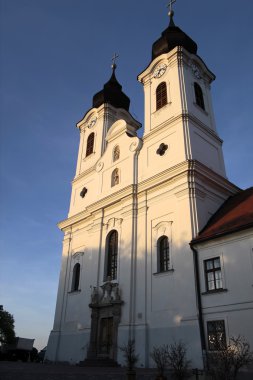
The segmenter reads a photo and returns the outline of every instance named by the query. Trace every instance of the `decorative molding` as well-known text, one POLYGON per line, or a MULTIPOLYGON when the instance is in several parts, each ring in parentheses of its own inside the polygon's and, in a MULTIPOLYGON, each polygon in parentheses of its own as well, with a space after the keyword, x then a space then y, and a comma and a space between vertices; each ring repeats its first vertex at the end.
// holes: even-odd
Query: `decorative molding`
POLYGON ((153 231, 155 236, 154 237, 156 241, 159 236, 167 235, 170 239, 171 233, 171 226, 173 222, 174 221, 162 221, 160 222, 154 226, 153 227, 153 231))
POLYGON ((79 260, 80 258, 80 257, 84 255, 84 251, 79 251, 72 253, 72 259, 79 260))
MULTIPOLYGON (((213 171, 205 165, 196 160, 185 160, 185 161, 171 167, 143 181, 138 184, 138 194, 142 193, 143 191, 157 189, 164 186, 164 182, 166 186, 170 183, 176 182, 184 177, 189 178, 189 174, 193 178, 197 178, 208 186, 209 185, 227 195, 231 195, 240 190, 239 188, 220 175, 213 171)), ((95 212, 104 207, 108 207, 114 204, 120 204, 124 198, 132 196, 133 192, 133 186, 129 185, 114 192, 106 197, 102 198, 90 205, 83 211, 68 218, 58 223, 59 229, 64 229, 89 217, 95 212)))
POLYGON ((136 137, 134 142, 132 142, 132 143, 129 147, 129 149, 131 152, 140 151, 140 148, 141 150, 143 144, 142 140, 137 137, 136 137))
POLYGON ((190 59, 188 63, 188 64, 190 67, 194 76, 198 79, 201 79, 202 77, 200 69, 198 65, 196 65, 194 61, 190 59))
POLYGON ((101 161, 97 163, 96 168, 95 167, 96 172, 100 172, 103 168, 104 167, 104 163, 101 161))
POLYGON ((95 125, 97 121, 97 117, 95 115, 95 117, 90 120, 92 121, 89 121, 88 128, 90 129, 95 125))
POLYGON ((123 219, 121 218, 117 218, 113 217, 113 218, 108 219, 107 223, 104 223, 104 225, 108 231, 109 230, 116 228, 120 228, 123 221, 123 219))

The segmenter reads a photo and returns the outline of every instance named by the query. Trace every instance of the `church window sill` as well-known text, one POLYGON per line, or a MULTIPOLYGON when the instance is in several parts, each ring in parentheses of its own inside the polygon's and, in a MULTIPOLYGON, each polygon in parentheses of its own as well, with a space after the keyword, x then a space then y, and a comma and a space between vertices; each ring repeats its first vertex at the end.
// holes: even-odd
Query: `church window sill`
POLYGON ((206 295, 220 293, 226 292, 229 290, 225 288, 223 288, 219 289, 211 290, 204 292, 200 293, 203 295, 206 295))
POLYGON ((168 102, 160 108, 157 109, 151 114, 156 115, 160 113, 160 112, 168 107, 172 104, 172 102, 168 102))
POLYGON ((79 294, 81 291, 81 289, 76 290, 70 291, 69 290, 68 294, 79 294))
POLYGON ((93 157, 94 157, 94 156, 96 152, 94 150, 92 153, 87 156, 86 156, 82 159, 83 163, 85 161, 87 161, 93 157))
POLYGON ((208 116, 208 112, 198 105, 197 103, 193 102, 194 106, 199 110, 205 114, 207 116, 208 116))
POLYGON ((174 272, 174 269, 172 268, 166 271, 156 272, 152 274, 155 276, 159 276, 171 274, 174 272))

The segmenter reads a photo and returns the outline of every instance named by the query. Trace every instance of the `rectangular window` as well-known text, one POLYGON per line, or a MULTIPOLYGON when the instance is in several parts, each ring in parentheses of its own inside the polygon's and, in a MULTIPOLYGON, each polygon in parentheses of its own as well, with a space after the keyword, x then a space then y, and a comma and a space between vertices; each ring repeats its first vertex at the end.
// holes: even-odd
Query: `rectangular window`
POLYGON ((215 257, 217 258, 209 259, 204 261, 205 274, 206 284, 206 290, 209 291, 214 291, 223 288, 222 283, 222 277, 220 259, 219 257, 215 257))
POLYGON ((225 325, 224 320, 217 320, 215 321, 208 321, 207 324, 208 347, 209 351, 214 351, 221 350, 226 348, 226 342, 225 325))

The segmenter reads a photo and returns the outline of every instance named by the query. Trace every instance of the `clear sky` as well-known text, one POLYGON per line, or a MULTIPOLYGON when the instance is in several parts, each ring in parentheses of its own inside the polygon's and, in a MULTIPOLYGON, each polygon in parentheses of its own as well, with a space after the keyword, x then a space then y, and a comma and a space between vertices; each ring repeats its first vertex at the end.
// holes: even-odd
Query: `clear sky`
MULTIPOLYGON (((0 204, 1 213, 0 228, 0 304, 14 316, 17 336, 35 338, 35 347, 39 349, 46 345, 49 333, 52 328, 60 267, 62 234, 55 225, 67 217, 72 180, 74 175, 79 139, 79 134, 75 125, 91 106, 92 97, 110 77, 111 58, 114 52, 119 53, 117 77, 131 101, 130 112, 143 123, 143 90, 136 77, 150 62, 152 44, 168 24, 166 0, 0 0, 1 85, 0 100, 1 141, 0 146, 1 171, 0 204)), ((253 128, 252 122, 253 92, 253 25, 252 20, 253 0, 177 0, 174 21, 198 43, 198 53, 217 78, 212 87, 213 101, 218 131, 224 142, 224 153, 228 178, 242 188, 252 187, 253 150, 252 146, 253 128)))

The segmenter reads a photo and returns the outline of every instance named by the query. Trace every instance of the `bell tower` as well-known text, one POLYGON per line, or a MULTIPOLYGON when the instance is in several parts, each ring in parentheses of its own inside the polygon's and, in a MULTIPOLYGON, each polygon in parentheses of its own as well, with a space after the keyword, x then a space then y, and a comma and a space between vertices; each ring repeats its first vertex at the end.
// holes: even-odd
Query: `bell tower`
POLYGON ((144 140, 147 150, 145 171, 151 173, 154 169, 154 175, 157 168, 152 164, 156 161, 157 155, 167 155, 166 159, 159 163, 160 168, 176 165, 186 160, 197 160, 222 177, 226 177, 222 148, 222 141, 218 135, 216 129, 211 96, 211 85, 216 77, 208 68, 204 62, 197 54, 198 47, 196 43, 174 23, 174 13, 172 8, 169 13, 170 20, 168 26, 162 33, 160 38, 152 44, 152 59, 149 65, 137 78, 144 86, 145 109, 145 121, 144 140))

